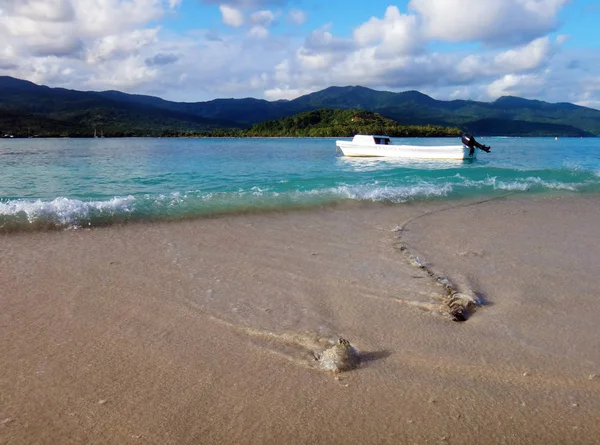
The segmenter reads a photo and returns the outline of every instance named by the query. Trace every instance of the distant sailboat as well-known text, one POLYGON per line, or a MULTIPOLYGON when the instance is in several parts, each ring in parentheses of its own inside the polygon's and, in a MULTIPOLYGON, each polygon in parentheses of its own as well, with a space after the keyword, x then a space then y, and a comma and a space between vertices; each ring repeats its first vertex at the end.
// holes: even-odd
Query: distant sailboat
POLYGON ((94 129, 94 138, 98 138, 97 133, 97 131, 95 127, 94 129))

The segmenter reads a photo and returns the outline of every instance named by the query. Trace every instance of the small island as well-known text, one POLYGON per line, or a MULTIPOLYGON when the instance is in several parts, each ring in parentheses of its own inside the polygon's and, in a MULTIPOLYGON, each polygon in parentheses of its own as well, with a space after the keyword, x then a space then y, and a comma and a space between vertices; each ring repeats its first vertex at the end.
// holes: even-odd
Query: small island
POLYGON ((188 134, 188 136, 219 137, 351 137, 357 134, 382 134, 394 137, 453 137, 460 136, 462 132, 459 128, 430 125, 401 125, 391 119, 383 117, 378 113, 362 110, 351 109, 347 110, 323 108, 318 110, 300 113, 293 116, 267 121, 253 125, 250 129, 234 130, 215 130, 188 134))

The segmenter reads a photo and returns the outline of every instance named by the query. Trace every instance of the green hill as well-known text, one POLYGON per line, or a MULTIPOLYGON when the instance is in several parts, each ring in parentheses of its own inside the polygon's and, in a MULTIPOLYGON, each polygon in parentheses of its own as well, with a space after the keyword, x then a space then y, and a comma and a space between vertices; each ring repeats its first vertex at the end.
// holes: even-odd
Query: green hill
POLYGON ((228 121, 207 118, 179 111, 150 106, 138 100, 125 101, 115 100, 96 92, 83 92, 58 88, 51 88, 8 77, 0 77, 0 134, 11 134, 18 137, 33 136, 57 136, 88 137, 94 135, 94 130, 107 136, 156 136, 174 134, 184 131, 199 131, 220 128, 241 128, 240 124, 228 121))
POLYGON ((291 116, 256 124, 248 130, 240 131, 237 135, 251 137, 351 137, 357 134, 383 134, 391 136, 423 136, 427 137, 434 136, 460 136, 461 130, 457 128, 449 128, 429 125, 425 126, 402 126, 390 119, 369 111, 352 109, 344 110, 324 108, 291 116))
MULTIPOLYGON (((92 136, 95 128, 108 136, 171 136, 199 133, 220 129, 217 134, 226 134, 235 129, 250 129, 253 125, 265 122, 263 126, 252 131, 267 133, 274 130, 265 121, 273 121, 303 113, 322 109, 361 110, 374 112, 403 126, 454 127, 480 135, 556 136, 585 136, 600 135, 600 111, 567 103, 553 103, 507 96, 490 103, 466 100, 439 101, 417 91, 410 91, 398 93, 374 90, 360 86, 332 87, 291 100, 269 101, 251 98, 239 99, 220 99, 204 102, 173 102, 150 96, 128 94, 116 91, 86 92, 41 86, 22 80, 0 76, 0 134, 56 136, 92 136)), ((331 128, 339 124, 322 124, 331 128)), ((281 127, 278 131, 288 131, 281 127)), ((289 125, 283 122, 276 125, 289 125)))
POLYGON ((474 124, 484 119, 493 119, 500 125, 499 129, 485 127, 485 135, 497 135, 514 134, 524 136, 558 135, 567 136, 581 136, 600 135, 600 111, 567 103, 552 104, 545 102, 512 97, 502 97, 491 103, 461 100, 447 101, 439 101, 417 91, 397 93, 376 91, 361 87, 334 87, 304 96, 294 101, 316 107, 324 105, 333 108, 359 108, 377 112, 402 124, 419 125, 429 124, 445 126, 457 126, 462 129, 479 128, 474 124), (522 122, 528 122, 532 124, 524 126, 522 122))

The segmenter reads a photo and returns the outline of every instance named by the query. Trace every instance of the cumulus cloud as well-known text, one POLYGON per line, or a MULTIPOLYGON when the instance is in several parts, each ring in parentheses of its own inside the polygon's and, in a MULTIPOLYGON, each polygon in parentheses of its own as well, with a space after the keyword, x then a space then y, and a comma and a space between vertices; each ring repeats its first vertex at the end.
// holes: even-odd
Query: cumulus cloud
POLYGON ((447 98, 469 93, 484 97, 518 91, 535 92, 550 77, 542 74, 567 38, 560 34, 554 41, 545 34, 557 25, 556 15, 566 1, 560 0, 491 0, 484 2, 472 0, 412 0, 408 12, 402 13, 397 6, 389 6, 382 17, 373 17, 355 28, 350 39, 335 37, 327 26, 312 32, 293 56, 279 64, 273 73, 274 86, 268 90, 269 97, 275 98, 279 92, 287 99, 291 91, 322 88, 331 85, 359 84, 376 88, 442 90, 447 98), (434 52, 428 48, 436 40, 455 41, 472 40, 484 44, 475 54, 462 50, 434 52), (502 23, 511 22, 505 26, 491 25, 492 18, 502 23), (499 48, 501 40, 508 48, 499 48), (512 14, 521 14, 521 18, 514 18, 512 14))
POLYGON ((600 100, 599 72, 600 56, 597 51, 576 53, 562 45, 569 37, 563 34, 551 39, 548 34, 559 29, 558 14, 567 0, 411 0, 407 10, 392 5, 357 24, 351 33, 335 34, 333 23, 322 25, 301 38, 297 34, 302 28, 280 30, 278 21, 281 17, 289 24, 304 25, 308 17, 304 11, 292 8, 301 2, 285 0, 200 0, 220 12, 227 27, 197 30, 182 34, 157 26, 156 22, 181 4, 181 0, 0 0, 0 72, 40 83, 79 89, 116 89, 165 96, 171 99, 189 101, 242 95, 286 100, 332 85, 358 84, 378 89, 418 89, 439 98, 469 98, 486 100, 507 94, 576 102, 593 106, 600 100), (451 46, 451 42, 473 42, 466 45, 451 46))
POLYGON ((272 24, 275 19, 275 15, 272 11, 268 10, 262 10, 254 13, 250 15, 250 22, 255 25, 264 27, 268 27, 272 24))
POLYGON ((157 73, 144 62, 151 54, 144 56, 140 55, 158 41, 159 28, 148 29, 144 27, 149 22, 159 19, 166 13, 180 4, 180 0, 0 0, 0 51, 1 69, 8 70, 10 74, 40 83, 53 83, 66 86, 100 85, 104 79, 107 86, 131 86, 151 81, 157 73))
POLYGON ((377 45, 379 54, 383 56, 388 55, 401 55, 412 53, 420 49, 423 41, 416 17, 412 15, 401 14, 399 10, 396 6, 391 6, 386 9, 385 16, 381 19, 374 17, 364 24, 354 30, 354 38, 357 44, 362 47, 377 45))
POLYGON ((265 90, 265 98, 268 100, 291 100, 303 95, 308 94, 313 91, 309 89, 296 89, 286 86, 265 90))
POLYGON ((561 8, 569 1, 567 0, 411 0, 409 8, 419 14, 423 21, 425 31, 430 38, 453 42, 464 41, 481 41, 491 43, 522 43, 544 35, 556 29, 559 24, 557 16, 561 8))
POLYGON ((0 8, 3 12, 0 24, 0 41, 5 41, 18 53, 22 55, 44 56, 57 55, 55 56, 77 55, 88 41, 136 29, 150 21, 161 17, 172 2, 166 3, 162 0, 0 0, 0 8))
POLYGON ((306 69, 308 73, 312 70, 322 70, 342 61, 350 51, 354 49, 356 45, 352 40, 334 37, 330 31, 331 25, 329 24, 310 33, 306 39, 303 46, 297 50, 294 62, 295 68, 291 68, 292 62, 286 64, 288 71, 306 69))
POLYGON ((331 32, 331 23, 324 26, 311 32, 307 37, 304 42, 302 49, 312 53, 317 53, 321 52, 326 53, 345 53, 352 50, 356 47, 355 43, 349 39, 335 37, 331 32))
POLYGON ((540 93, 540 97, 554 101, 566 101, 589 107, 600 109, 600 68, 600 49, 568 49, 556 55, 544 73, 545 79, 544 89, 540 93), (568 65, 574 61, 576 66, 568 65))
POLYGON ((5 15, 12 15, 20 17, 24 17, 33 20, 60 22, 67 22, 73 20, 75 12, 71 0, 2 0, 0 3, 0 10, 4 11, 5 15))
POLYGON ((91 64, 97 64, 105 62, 109 60, 123 60, 133 56, 138 56, 142 48, 149 46, 157 41, 157 35, 159 28, 153 29, 137 30, 127 33, 107 36, 95 41, 94 45, 87 51, 86 58, 87 62, 91 64))
POLYGON ((152 81, 156 78, 158 71, 153 67, 147 66, 138 55, 137 57, 130 57, 117 63, 102 65, 98 69, 93 72, 91 77, 88 82, 91 87, 101 89, 107 85, 115 88, 126 89, 139 85, 140 83, 152 81))
POLYGON ((585 91, 575 100, 573 102, 578 105, 596 109, 600 110, 600 77, 596 77, 595 79, 590 79, 590 81, 595 82, 590 85, 592 87, 585 91))
POLYGON ((461 84, 429 84, 420 88, 424 92, 440 99, 466 98, 485 101, 492 100, 504 95, 510 95, 555 102, 571 102, 579 105, 600 108, 600 79, 597 74, 600 70, 600 51, 595 49, 577 50, 570 48, 561 48, 560 51, 554 51, 552 57, 548 58, 542 66, 537 69, 515 73, 499 73, 480 79, 476 78, 461 84), (568 66, 575 60, 577 67, 568 66))
MULTIPOLYGON (((546 82, 555 81, 556 76, 548 69, 565 38, 560 36, 553 40, 546 36, 525 39, 515 44, 512 35, 505 40, 509 48, 497 48, 498 41, 485 34, 472 35, 485 45, 474 54, 464 51, 432 52, 429 48, 430 42, 439 39, 430 33, 428 22, 420 12, 413 8, 404 13, 393 6, 387 8, 380 17, 372 17, 356 27, 349 38, 334 35, 331 24, 313 30, 296 49, 282 44, 275 53, 259 46, 248 47, 252 41, 266 45, 273 44, 268 27, 272 25, 277 15, 269 10, 247 11, 244 16, 248 25, 248 35, 255 38, 242 43, 229 39, 217 42, 223 51, 219 55, 221 59, 230 61, 222 65, 217 63, 214 73, 202 73, 204 85, 211 85, 212 91, 233 92, 260 88, 263 96, 270 99, 287 99, 332 85, 359 84, 376 88, 406 89, 413 88, 437 93, 446 98, 469 97, 486 99, 498 94, 548 92, 541 87, 546 82), (218 69, 240 68, 225 80, 218 69), (248 64, 239 65, 243 57, 248 64), (269 57, 256 57, 261 52, 269 57)), ((242 12, 248 3, 233 2, 228 4, 242 12)), ((538 8, 537 12, 548 17, 547 10, 538 8)), ((198 78, 198 74, 188 73, 186 79, 198 78)), ((185 65, 185 58, 178 60, 178 65, 185 65)), ((465 0, 467 7, 470 0, 465 0)))
POLYGON ((496 55, 493 61, 493 65, 501 69, 507 70, 513 72, 534 69, 542 65, 547 58, 551 55, 553 48, 551 41, 548 37, 539 38, 524 46, 502 52, 496 55))
POLYGON ((254 38, 263 39, 267 38, 269 35, 269 31, 266 27, 262 26, 254 26, 252 27, 251 27, 248 33, 249 36, 254 38))
MULTIPOLYGON (((74 33, 64 32, 65 27, 69 28, 71 24, 65 24, 55 20, 58 16, 56 15, 47 20, 34 19, 28 16, 20 15, 9 15, 10 10, 7 11, 0 22, 0 41, 4 41, 6 46, 16 53, 21 53, 30 54, 34 56, 48 56, 53 55, 62 56, 77 52, 81 46, 81 38, 74 33)), ((15 12, 20 11, 20 8, 14 8, 15 12)))
POLYGON ((491 77, 508 73, 512 74, 526 72, 537 69, 546 65, 556 50, 556 47, 548 37, 543 37, 535 40, 527 44, 504 51, 464 56, 454 67, 456 75, 456 80, 465 81, 471 81, 478 77, 491 77))
POLYGON ((533 74, 523 74, 519 75, 513 74, 507 74, 492 82, 488 87, 488 95, 493 98, 508 95, 520 95, 526 92, 525 95, 531 97, 539 96, 539 93, 544 86, 544 79, 543 75, 533 74))
POLYGON ((225 0, 227 1, 219 0, 200 0, 206 4, 225 4, 232 8, 246 10, 262 8, 270 6, 282 6, 290 2, 290 0, 225 0))
POLYGON ((184 35, 157 27, 155 23, 180 4, 180 0, 43 0, 48 8, 36 9, 36 0, 0 0, 0 75, 10 75, 42 84, 87 90, 92 89, 118 89, 130 92, 161 95, 172 99, 191 101, 206 97, 224 96, 229 97, 237 94, 261 96, 269 81, 266 69, 285 57, 289 48, 284 39, 266 39, 269 35, 269 27, 275 24, 278 13, 265 9, 247 11, 236 8, 242 4, 234 2, 224 9, 232 24, 247 23, 252 39, 244 38, 240 33, 202 29, 184 35), (200 60, 211 61, 199 65, 200 60))
POLYGON ((245 20, 243 12, 239 9, 228 5, 220 5, 219 8, 222 15, 223 23, 229 26, 235 27, 239 27, 243 25, 245 20))
MULTIPOLYGON (((199 96, 205 95, 209 98, 240 96, 246 97, 250 96, 259 97, 263 96, 265 89, 269 87, 271 79, 267 71, 287 54, 288 49, 287 45, 275 45, 261 39, 240 39, 229 36, 223 36, 220 41, 212 40, 190 41, 188 46, 179 48, 178 52, 183 55, 177 63, 177 72, 185 72, 187 76, 179 83, 178 95, 171 95, 172 98, 182 100, 198 100, 199 96), (197 60, 210 60, 210 64, 203 64, 199 69, 197 60), (193 90, 194 94, 186 93, 186 90, 193 90)), ((173 91, 173 84, 164 87, 173 91)), ((162 81, 167 81, 166 76, 162 81)))
POLYGON ((138 28, 145 25, 149 22, 160 18, 164 15, 166 6, 171 4, 160 0, 71 0, 76 9, 77 19, 77 27, 90 36, 94 36, 98 37, 113 33, 117 33, 138 28))

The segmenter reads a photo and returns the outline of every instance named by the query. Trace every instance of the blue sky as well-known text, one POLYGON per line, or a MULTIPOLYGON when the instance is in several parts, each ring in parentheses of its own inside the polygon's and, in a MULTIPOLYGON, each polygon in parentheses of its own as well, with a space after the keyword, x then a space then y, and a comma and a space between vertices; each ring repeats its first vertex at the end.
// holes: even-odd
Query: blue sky
POLYGON ((269 100, 290 99, 334 85, 361 85, 380 90, 399 91, 415 89, 439 99, 470 99, 490 101, 507 94, 553 102, 568 101, 600 109, 600 2, 589 0, 415 0, 394 2, 382 0, 359 1, 345 0, 75 0, 0 0, 0 73, 47 85, 86 90, 114 89, 132 93, 149 94, 180 101, 202 101, 225 97, 255 97, 269 100))

